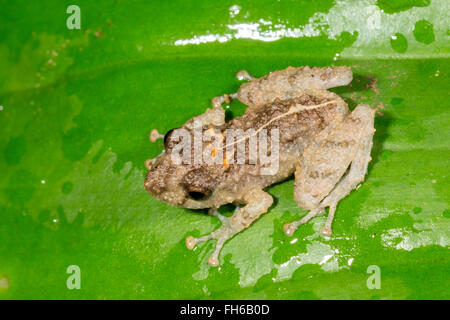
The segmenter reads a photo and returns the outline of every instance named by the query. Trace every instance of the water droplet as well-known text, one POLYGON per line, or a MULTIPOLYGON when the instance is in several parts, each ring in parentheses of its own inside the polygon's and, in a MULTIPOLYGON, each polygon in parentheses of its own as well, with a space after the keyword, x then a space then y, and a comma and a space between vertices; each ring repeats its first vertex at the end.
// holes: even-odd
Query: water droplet
POLYGON ((425 44, 429 44, 435 41, 435 37, 433 28, 433 24, 432 24, 426 20, 421 20, 417 21, 414 27, 413 33, 416 40, 421 43, 425 44))
POLYGON ((64 194, 68 194, 72 191, 73 187, 73 183, 69 181, 67 181, 63 183, 62 188, 63 189, 61 189, 64 194))
POLYGON ((404 99, 399 97, 395 97, 391 99, 391 104, 393 105, 397 105, 404 101, 404 99))
POLYGON ((407 40, 405 36, 399 33, 395 33, 397 34, 391 36, 391 38, 390 42, 391 46, 395 51, 399 53, 405 53, 408 47, 408 43, 407 40))
POLYGON ((450 209, 447 209, 443 211, 442 215, 447 218, 450 218, 450 209))
POLYGON ((329 255, 325 255, 321 261, 320 260, 319 265, 321 265, 325 264, 328 260, 332 258, 334 256, 331 254, 329 255))
POLYGON ((45 180, 41 180, 41 184, 45 184, 47 182, 45 180))
POLYGON ((1 104, 0 106, 0 110, 1 112, 4 108, 1 104))
POLYGON ((230 17, 233 18, 238 15, 241 9, 241 7, 237 5, 234 5, 229 8, 230 17))
POLYGON ((379 10, 383 13, 392 14, 400 12, 406 11, 414 7, 426 7, 430 5, 430 0, 399 0, 401 1, 395 0, 397 1, 389 0, 377 0, 376 5, 382 10, 379 10))

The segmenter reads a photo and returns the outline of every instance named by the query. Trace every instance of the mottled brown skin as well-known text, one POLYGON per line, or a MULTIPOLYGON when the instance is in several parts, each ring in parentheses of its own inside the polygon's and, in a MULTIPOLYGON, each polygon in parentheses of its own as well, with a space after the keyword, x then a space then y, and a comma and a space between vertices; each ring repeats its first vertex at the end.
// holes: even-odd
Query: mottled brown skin
MULTIPOLYGON (((276 84, 280 83, 281 70, 263 78, 242 85, 238 93, 238 99, 252 106, 240 117, 236 118, 229 122, 218 125, 205 125, 204 131, 211 127, 221 132, 229 128, 246 130, 250 128, 258 128, 268 122, 272 118, 287 112, 291 106, 298 104, 307 105, 315 105, 333 100, 336 101, 320 108, 302 111, 289 117, 281 118, 267 127, 268 132, 273 127, 280 129, 280 170, 275 176, 259 176, 259 164, 252 165, 230 164, 229 169, 222 165, 189 164, 174 165, 170 159, 171 151, 176 142, 170 141, 170 134, 165 143, 165 153, 159 157, 148 173, 145 184, 146 189, 158 199, 170 204, 193 209, 208 208, 217 208, 228 203, 242 203, 243 192, 255 186, 262 188, 284 180, 293 174, 300 155, 306 144, 321 131, 331 124, 341 120, 348 111, 345 102, 335 94, 312 86, 303 91, 295 89, 297 96, 285 98, 290 95, 291 90, 287 89, 278 96, 272 92, 280 90, 277 88, 267 88, 264 82, 272 81, 276 84), (196 200, 189 197, 189 191, 197 191, 201 189, 211 195, 202 200, 196 200), (271 102, 260 91, 271 92, 271 102)), ((319 74, 314 68, 310 74, 322 79, 326 75, 331 76, 333 72, 326 72, 319 74)), ((295 77, 295 68, 290 68, 288 78, 295 77)), ((180 128, 188 129, 192 121, 180 128)), ((346 80, 351 79, 351 74, 346 80)))
MULTIPOLYGON (((285 226, 285 231, 288 235, 292 234, 296 227, 323 211, 326 205, 330 207, 330 217, 332 208, 342 197, 328 204, 327 196, 339 183, 350 164, 357 157, 360 144, 364 142, 364 151, 370 155, 371 143, 373 132, 373 113, 368 106, 360 106, 349 116, 347 104, 336 94, 325 90, 332 87, 349 84, 352 79, 352 73, 349 67, 319 68, 306 67, 296 68, 289 67, 243 84, 235 96, 242 102, 249 106, 242 116, 227 122, 221 104, 229 99, 227 95, 213 99, 213 108, 189 121, 180 128, 190 130, 192 136, 194 120, 202 122, 202 130, 214 130, 217 135, 224 135, 226 129, 256 129, 264 126, 269 132, 274 128, 278 128, 280 137, 279 170, 271 175, 261 175, 262 164, 192 164, 175 165, 171 159, 172 150, 178 142, 171 138, 174 132, 165 135, 165 152, 150 163, 145 183, 145 189, 156 198, 170 204, 194 209, 212 208, 212 213, 220 218, 224 225, 210 235, 197 239, 189 237, 185 244, 191 249, 198 242, 213 238, 218 240, 217 248, 208 263, 217 266, 219 252, 224 242, 247 227, 271 206, 273 198, 262 189, 273 184, 284 180, 296 172, 296 182, 294 196, 299 206, 313 211, 302 220, 285 226), (221 216, 214 210, 227 203, 244 204, 230 220, 221 216), (297 112, 284 116, 293 108, 297 108, 297 112), (341 157, 332 155, 338 150, 341 157)), ((358 183, 364 176, 367 166, 356 173, 358 183)), ((346 195, 349 191, 345 185, 341 193, 346 195)), ((324 234, 331 233, 331 222, 324 234)), ((204 142, 204 148, 209 143, 204 142)), ((248 157, 248 142, 246 152, 248 157)))

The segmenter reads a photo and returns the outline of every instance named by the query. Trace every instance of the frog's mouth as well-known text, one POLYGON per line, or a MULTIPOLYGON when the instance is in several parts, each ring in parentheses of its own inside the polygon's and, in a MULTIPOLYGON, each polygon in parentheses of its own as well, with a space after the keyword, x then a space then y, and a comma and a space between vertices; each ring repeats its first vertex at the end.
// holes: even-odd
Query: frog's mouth
POLYGON ((186 190, 182 187, 180 179, 184 175, 184 171, 182 167, 176 167, 169 165, 165 165, 164 156, 159 156, 150 167, 145 179, 144 186, 147 192, 157 199, 172 205, 179 206, 183 204, 188 196, 186 190))

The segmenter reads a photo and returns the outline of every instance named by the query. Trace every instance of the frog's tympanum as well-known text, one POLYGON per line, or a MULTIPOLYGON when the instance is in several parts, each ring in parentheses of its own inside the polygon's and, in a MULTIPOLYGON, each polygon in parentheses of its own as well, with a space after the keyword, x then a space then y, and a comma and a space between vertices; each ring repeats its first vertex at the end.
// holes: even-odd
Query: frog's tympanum
POLYGON ((214 266, 219 265, 219 253, 225 242, 248 227, 273 205, 273 197, 263 189, 295 174, 294 199, 300 207, 310 212, 299 220, 285 225, 284 232, 290 237, 298 227, 329 208, 327 221, 320 233, 326 237, 332 236, 331 226, 338 202, 345 197, 362 182, 367 171, 373 139, 375 110, 364 104, 359 104, 351 113, 343 99, 326 89, 347 85, 352 81, 352 73, 349 67, 311 68, 307 66, 276 71, 260 78, 253 78, 245 71, 238 72, 238 79, 248 81, 241 85, 237 93, 220 96, 212 99, 212 108, 188 121, 181 127, 171 130, 163 136, 153 130, 150 139, 164 138, 165 151, 156 158, 147 161, 148 172, 145 182, 145 189, 156 198, 169 204, 192 209, 210 208, 209 212, 220 219, 222 225, 215 231, 199 238, 189 236, 186 240, 187 249, 193 249, 198 242, 216 239, 216 247, 208 262, 214 266), (238 99, 249 107, 243 115, 227 122, 222 104, 229 103, 231 99, 238 99), (216 209, 228 203, 236 204, 236 210, 232 217, 221 216, 216 209))

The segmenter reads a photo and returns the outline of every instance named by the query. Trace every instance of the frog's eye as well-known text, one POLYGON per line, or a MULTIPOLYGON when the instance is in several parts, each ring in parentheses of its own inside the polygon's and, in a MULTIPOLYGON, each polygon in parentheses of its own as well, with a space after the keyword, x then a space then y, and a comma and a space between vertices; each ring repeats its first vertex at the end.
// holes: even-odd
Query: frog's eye
POLYGON ((174 128, 170 130, 164 135, 164 145, 167 150, 168 148, 168 144, 170 137, 170 136, 176 128, 174 128))
POLYGON ((196 191, 190 191, 189 194, 190 197, 195 200, 200 200, 204 199, 208 197, 207 193, 196 191))
POLYGON ((207 186, 194 183, 190 185, 185 187, 185 188, 188 193, 189 197, 195 200, 203 200, 207 198, 212 194, 212 190, 207 186))
POLYGON ((204 200, 209 197, 210 197, 213 192, 216 182, 208 173, 204 168, 197 168, 188 172, 184 177, 182 183, 183 186, 190 198, 196 200, 204 200))

